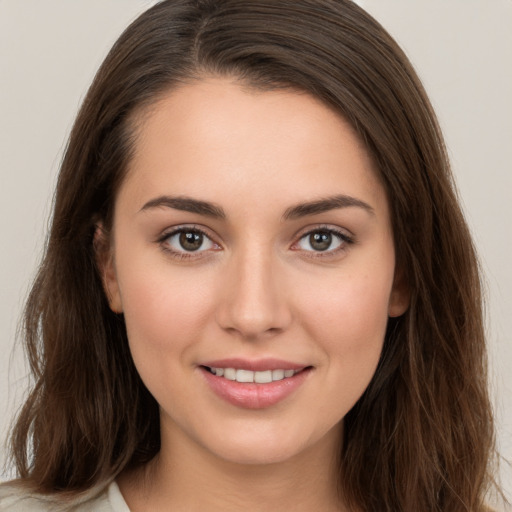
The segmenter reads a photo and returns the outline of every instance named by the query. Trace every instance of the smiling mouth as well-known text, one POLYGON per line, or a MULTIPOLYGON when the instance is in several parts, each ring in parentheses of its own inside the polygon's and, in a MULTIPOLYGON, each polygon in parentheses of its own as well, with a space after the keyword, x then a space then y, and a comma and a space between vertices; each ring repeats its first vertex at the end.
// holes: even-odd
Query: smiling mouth
POLYGON ((314 367, 296 365, 287 362, 272 360, 253 362, 232 359, 231 361, 218 361, 205 364, 199 366, 207 384, 215 394, 234 406, 249 409, 262 409, 273 406, 284 400, 295 392, 306 382, 314 367))
POLYGON ((299 370, 287 369, 275 369, 271 370, 255 371, 243 369, 229 368, 219 368, 203 366, 207 371, 216 376, 232 381, 236 381, 240 383, 247 383, 266 384, 287 379, 311 367, 307 367, 299 370))

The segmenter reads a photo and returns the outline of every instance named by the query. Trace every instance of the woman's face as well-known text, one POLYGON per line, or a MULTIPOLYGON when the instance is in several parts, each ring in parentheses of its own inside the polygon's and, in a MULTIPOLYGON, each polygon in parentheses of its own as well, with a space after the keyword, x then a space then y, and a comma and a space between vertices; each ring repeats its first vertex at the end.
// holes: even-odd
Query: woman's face
POLYGON ((258 92, 227 79, 209 79, 173 90, 142 117, 134 156, 115 205, 111 261, 104 263, 104 278, 112 309, 124 313, 132 357, 141 377, 161 408, 162 447, 176 440, 220 458, 241 463, 281 462, 322 444, 332 446, 339 440, 343 419, 371 381, 381 353, 388 317, 402 314, 407 306, 406 298, 395 282, 395 257, 387 198, 366 150, 345 121, 310 95, 289 91, 258 92))

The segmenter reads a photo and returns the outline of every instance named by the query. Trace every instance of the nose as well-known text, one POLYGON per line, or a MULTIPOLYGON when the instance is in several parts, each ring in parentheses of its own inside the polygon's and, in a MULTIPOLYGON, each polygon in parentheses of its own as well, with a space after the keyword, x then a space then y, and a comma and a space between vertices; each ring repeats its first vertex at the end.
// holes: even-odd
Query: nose
POLYGON ((233 255, 231 259, 221 282, 222 291, 220 300, 217 305, 217 321, 222 329, 245 338, 254 340, 284 331, 289 325, 292 319, 289 296, 284 282, 283 275, 279 272, 278 263, 269 252, 247 250, 242 253, 233 255))

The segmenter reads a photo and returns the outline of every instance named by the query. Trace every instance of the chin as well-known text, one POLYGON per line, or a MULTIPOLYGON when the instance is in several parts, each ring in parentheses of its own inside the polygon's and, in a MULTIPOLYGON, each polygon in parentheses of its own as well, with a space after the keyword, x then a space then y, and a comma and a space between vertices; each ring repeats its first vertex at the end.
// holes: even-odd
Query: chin
POLYGON ((220 459, 234 464, 247 465, 264 465, 284 463, 302 457, 309 457, 308 453, 317 451, 322 445, 329 453, 333 453, 333 447, 338 446, 341 439, 341 424, 327 432, 294 432, 279 428, 267 430, 263 428, 260 432, 245 430, 238 430, 237 435, 225 436, 220 435, 215 439, 210 438, 203 446, 220 459))
POLYGON ((254 466, 261 465, 267 465, 283 463, 292 459, 297 456, 303 451, 302 447, 283 446, 283 443, 268 444, 260 443, 256 443, 253 445, 239 445, 227 447, 223 447, 219 449, 217 455, 227 462, 240 465, 250 465, 254 466))

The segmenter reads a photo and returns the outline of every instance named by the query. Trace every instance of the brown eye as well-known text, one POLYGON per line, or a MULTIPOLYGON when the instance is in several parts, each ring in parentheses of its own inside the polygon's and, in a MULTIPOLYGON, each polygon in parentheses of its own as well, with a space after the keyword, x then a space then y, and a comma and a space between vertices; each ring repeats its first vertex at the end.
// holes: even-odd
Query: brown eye
POLYGON ((188 232, 184 231, 179 234, 179 243, 182 248, 186 251, 196 251, 201 248, 204 238, 203 234, 199 232, 194 232, 190 231, 188 232))
POLYGON ((309 243, 312 248, 317 251, 324 251, 330 248, 332 241, 332 234, 327 232, 316 232, 318 233, 313 233, 309 235, 309 243))
POLYGON ((219 248, 205 233, 197 229, 180 228, 162 238, 160 242, 166 249, 174 253, 191 253, 195 252, 200 253, 214 249, 215 250, 219 248))
POLYGON ((318 229, 305 234, 301 237, 296 246, 300 250, 312 253, 334 253, 337 249, 341 249, 346 245, 352 243, 352 240, 349 236, 335 230, 327 229, 318 229))

